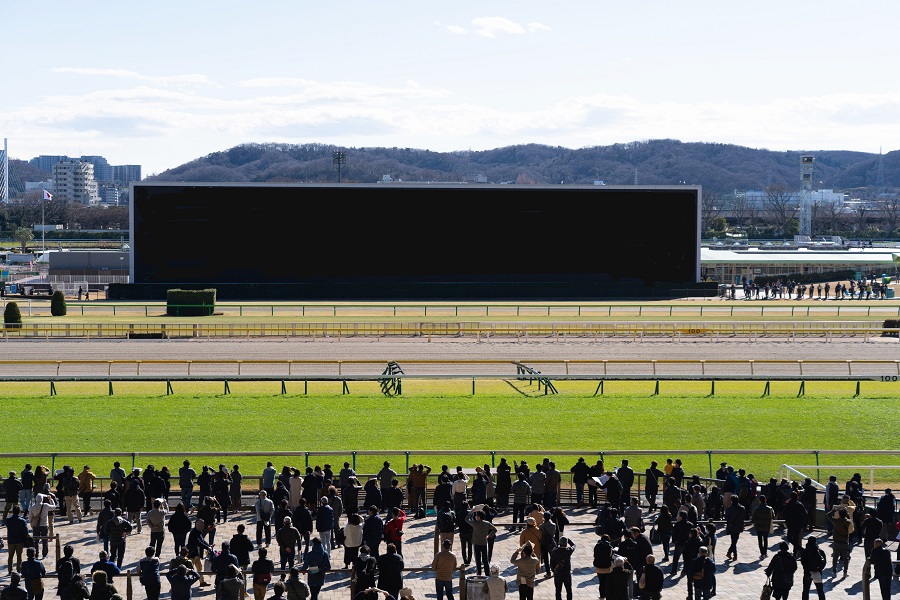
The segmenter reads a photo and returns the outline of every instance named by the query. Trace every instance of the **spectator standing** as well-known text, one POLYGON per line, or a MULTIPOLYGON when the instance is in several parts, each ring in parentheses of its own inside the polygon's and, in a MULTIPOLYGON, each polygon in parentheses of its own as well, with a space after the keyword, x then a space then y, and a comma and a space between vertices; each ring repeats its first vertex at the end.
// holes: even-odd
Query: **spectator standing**
POLYGON ((109 541, 109 554, 110 560, 115 562, 121 570, 126 545, 126 539, 128 535, 132 530, 132 526, 130 522, 122 516, 122 509, 115 509, 113 517, 104 525, 104 531, 109 541))
POLYGON ((12 515, 5 519, 8 548, 8 567, 9 573, 16 572, 21 572, 22 557, 28 535, 28 523, 21 515, 21 508, 18 504, 18 490, 16 490, 16 501, 12 507, 12 515))
POLYGON ((155 556, 159 557, 161 553, 165 532, 166 511, 162 507, 162 499, 155 499, 153 502, 153 507, 146 515, 147 524, 150 530, 150 546, 155 548, 155 556))
POLYGON ((306 581, 300 578, 299 568, 295 567, 291 569, 288 577, 284 584, 287 595, 287 600, 307 600, 310 596, 310 588, 306 581))
POLYGON ((520 600, 532 600, 534 595, 535 581, 536 574, 539 570, 539 560, 534 555, 533 546, 527 543, 514 551, 509 562, 517 568, 517 584, 520 600))
POLYGON ((561 537, 558 544, 549 555, 549 568, 553 575, 556 593, 555 600, 562 600, 562 589, 565 588, 566 592, 567 600, 572 600, 572 573, 571 558, 575 548, 575 544, 571 543, 567 537, 561 537))
POLYGON ((161 585, 160 562, 154 548, 152 546, 145 549, 145 557, 140 560, 138 565, 139 573, 139 581, 143 586, 148 600, 159 600, 161 585))
POLYGON ((825 596, 823 584, 822 573, 827 565, 827 559, 825 553, 817 546, 817 539, 814 535, 810 535, 807 539, 807 543, 801 555, 801 564, 803 569, 802 592, 802 600, 808 600, 811 584, 815 585, 819 600, 825 600, 825 596))
POLYGON ((788 542, 779 542, 779 552, 775 555, 765 571, 767 576, 771 578, 774 600, 787 600, 790 589, 793 584, 794 574, 797 568, 797 563, 795 558, 790 554, 788 542))
POLYGON ((232 537, 230 541, 230 548, 232 553, 237 557, 239 565, 242 571, 246 571, 250 564, 250 555, 254 548, 253 543, 245 533, 245 526, 241 523, 237 528, 236 532, 232 537))
POLYGON ((270 497, 274 494, 275 488, 275 480, 277 475, 277 471, 274 467, 272 462, 270 460, 262 473, 262 491, 266 492, 268 497, 270 497))
POLYGON ((91 470, 89 465, 85 465, 82 472, 78 475, 79 485, 79 494, 82 500, 83 506, 82 511, 84 515, 92 514, 91 505, 91 500, 95 486, 96 475, 91 470))
POLYGON ((773 510, 768 504, 765 496, 760 496, 759 503, 753 510, 751 516, 751 520, 757 535, 759 551, 760 551, 760 560, 766 558, 768 551, 768 539, 772 529, 775 515, 773 510))
POLYGON ((36 548, 30 547, 26 549, 26 560, 22 563, 20 571, 28 596, 28 600, 42 600, 44 593, 44 586, 43 579, 46 575, 46 569, 42 562, 36 558, 36 548))
POLYGON ((880 588, 882 600, 888 600, 891 596, 891 588, 893 572, 893 567, 890 553, 884 544, 884 540, 880 538, 874 541, 871 563, 874 567, 874 577, 878 580, 880 588))
POLYGON ((275 568, 274 563, 267 556, 268 553, 266 548, 260 548, 258 552, 258 558, 253 563, 251 567, 254 600, 264 600, 267 590, 272 578, 272 574, 275 568))
POLYGON ((319 505, 316 511, 316 531, 325 553, 330 553, 332 549, 332 534, 335 523, 335 514, 330 505, 327 497, 322 497, 319 502, 319 505))
POLYGON ((19 494, 19 500, 23 515, 28 514, 31 504, 34 492, 34 473, 31 464, 26 464, 24 469, 21 474, 22 489, 19 494))
POLYGON ((399 598, 399 592, 403 585, 403 575, 404 561, 401 555, 397 554, 396 547, 392 544, 388 544, 386 548, 386 554, 379 556, 377 560, 379 574, 378 581, 378 587, 386 591, 395 598, 399 598))
POLYGON ((457 565, 457 558, 451 549, 453 543, 446 539, 442 544, 442 549, 434 557, 432 564, 432 568, 435 573, 435 585, 437 600, 441 600, 446 596, 447 600, 453 600, 453 575, 457 565))
POLYGON ((649 600, 660 600, 664 583, 664 575, 662 570, 656 563, 655 555, 650 554, 646 558, 646 563, 642 578, 645 584, 641 589, 641 596, 649 600))
POLYGON ((192 587, 200 578, 197 572, 188 568, 186 565, 180 565, 177 569, 166 573, 166 577, 170 585, 171 600, 190 600, 192 596, 192 587))
POLYGON ((17 478, 15 471, 10 471, 7 479, 3 481, 3 486, 5 501, 3 517, 4 522, 7 519, 13 506, 19 505, 20 499, 20 493, 23 489, 22 481, 17 478))
POLYGON ((693 560, 688 570, 688 575, 693 583, 694 593, 695 600, 709 600, 714 585, 715 571, 715 565, 708 555, 708 550, 705 546, 699 548, 698 556, 693 560))
MULTIPOLYGON (((307 555, 302 568, 308 571, 308 583, 311 595, 311 600, 318 600, 318 596, 325 582, 325 575, 331 568, 329 555, 322 542, 319 538, 313 538, 312 543, 312 547, 307 555)), ((402 558, 401 560, 401 570, 402 568, 402 558)))
POLYGON ((256 540, 257 546, 262 546, 262 535, 264 531, 266 543, 267 547, 271 542, 271 522, 274 515, 275 509, 274 503, 268 497, 268 493, 264 490, 259 492, 258 498, 255 504, 256 526, 256 540))

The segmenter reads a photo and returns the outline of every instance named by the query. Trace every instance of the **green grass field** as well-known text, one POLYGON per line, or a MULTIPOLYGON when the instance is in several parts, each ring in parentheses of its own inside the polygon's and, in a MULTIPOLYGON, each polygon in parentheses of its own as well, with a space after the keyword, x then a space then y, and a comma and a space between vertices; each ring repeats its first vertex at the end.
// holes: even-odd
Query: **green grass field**
MULTIPOLYGON (((806 397, 797 398, 798 383, 772 383, 772 396, 761 398, 762 384, 718 383, 715 397, 708 397, 709 383, 662 382, 660 396, 653 396, 653 382, 607 382, 604 396, 593 397, 595 382, 559 382, 560 395, 545 396, 523 382, 478 381, 476 397, 471 395, 471 381, 406 381, 403 397, 385 398, 375 383, 349 383, 351 395, 342 395, 340 383, 311 383, 305 396, 302 383, 288 383, 288 395, 280 395, 280 383, 230 383, 231 394, 223 395, 223 384, 174 383, 174 396, 165 396, 165 383, 116 383, 114 396, 108 396, 106 384, 68 383, 57 385, 58 395, 51 398, 46 384, 5 384, 3 451, 21 456, 0 459, 0 468, 21 470, 25 462, 49 464, 50 460, 28 457, 33 452, 118 452, 124 467, 131 466, 131 452, 171 452, 170 457, 137 458, 136 465, 179 466, 182 452, 209 452, 209 457, 192 459, 195 464, 241 463, 246 473, 260 473, 267 457, 232 457, 230 453, 270 451, 276 465, 306 466, 304 457, 277 458, 278 451, 344 451, 343 456, 310 457, 309 463, 340 465, 356 450, 358 471, 373 473, 386 457, 402 471, 409 450, 411 462, 472 466, 492 462, 489 452, 478 456, 417 456, 416 451, 517 450, 539 454, 551 450, 594 450, 589 462, 605 451, 608 464, 617 464, 623 450, 661 450, 656 456, 632 456, 632 466, 642 469, 653 459, 675 458, 678 450, 746 449, 867 450, 896 449, 900 425, 896 417, 896 384, 863 383, 862 397, 853 400, 854 383, 806 383, 806 397), (364 455, 367 450, 397 450, 396 456, 364 455)), ((777 475, 780 464, 817 464, 815 455, 712 455, 714 469, 721 460, 750 469, 759 479, 777 475)), ((900 449, 895 456, 820 455, 818 464, 899 465, 900 449)), ((114 458, 57 457, 55 464, 94 465, 98 474, 106 474, 114 458)), ((708 476, 710 457, 705 454, 682 456, 687 472, 708 476)), ((900 472, 879 472, 878 480, 900 481, 900 472)), ((560 456, 557 464, 567 469, 578 457, 560 456)))

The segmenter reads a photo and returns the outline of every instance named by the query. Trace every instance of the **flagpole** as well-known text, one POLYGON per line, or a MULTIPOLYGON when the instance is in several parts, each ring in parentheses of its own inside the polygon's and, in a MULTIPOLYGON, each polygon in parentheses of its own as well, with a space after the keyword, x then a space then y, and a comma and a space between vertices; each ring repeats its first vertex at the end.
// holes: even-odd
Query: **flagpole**
POLYGON ((45 253, 45 219, 44 212, 46 200, 42 197, 41 205, 42 209, 42 253, 45 253))

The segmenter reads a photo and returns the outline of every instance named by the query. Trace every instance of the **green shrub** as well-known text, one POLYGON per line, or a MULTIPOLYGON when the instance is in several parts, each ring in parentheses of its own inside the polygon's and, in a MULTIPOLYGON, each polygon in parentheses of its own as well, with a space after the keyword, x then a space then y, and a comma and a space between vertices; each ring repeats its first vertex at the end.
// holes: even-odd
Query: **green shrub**
POLYGON ((4 323, 6 328, 21 328, 22 324, 22 319, 20 310, 16 302, 8 302, 4 311, 4 323))
POLYGON ((51 303, 51 316, 65 316, 67 313, 67 307, 63 292, 58 290, 52 294, 51 303))
POLYGON ((191 290, 171 289, 167 291, 167 310, 166 314, 169 316, 211 316, 214 312, 216 297, 216 289, 191 290))

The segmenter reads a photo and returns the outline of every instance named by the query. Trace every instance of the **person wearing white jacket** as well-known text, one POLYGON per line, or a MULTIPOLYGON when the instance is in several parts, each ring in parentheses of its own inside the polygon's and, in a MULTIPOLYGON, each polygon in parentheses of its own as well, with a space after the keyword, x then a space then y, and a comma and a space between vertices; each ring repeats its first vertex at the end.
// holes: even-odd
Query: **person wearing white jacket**
POLYGON ((48 542, 49 530, 52 517, 58 505, 51 494, 46 494, 40 493, 35 495, 34 500, 29 511, 29 521, 35 537, 44 537, 41 541, 42 558, 46 558, 48 553, 48 542))

